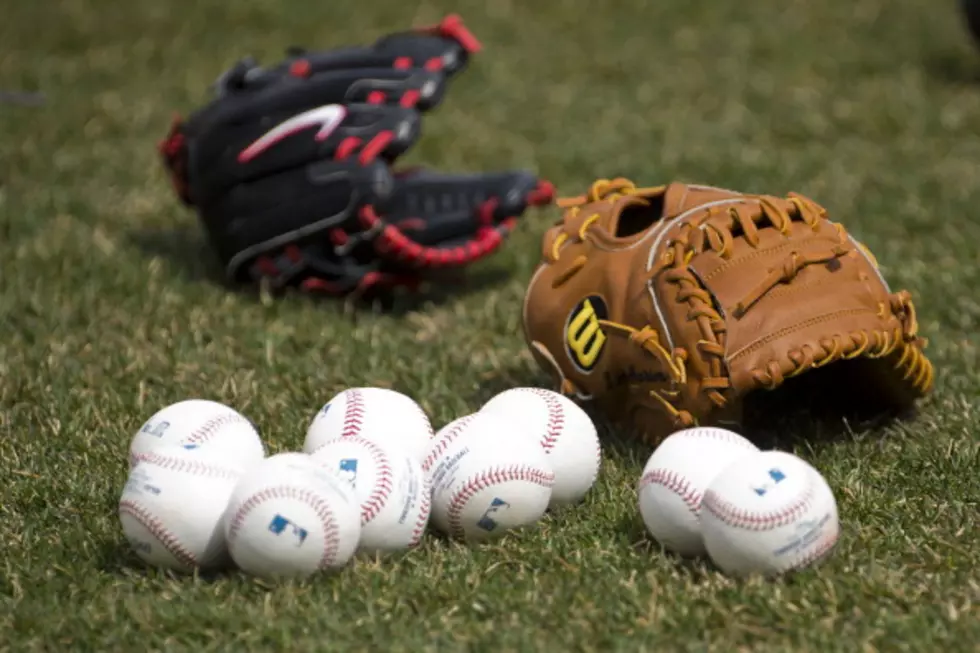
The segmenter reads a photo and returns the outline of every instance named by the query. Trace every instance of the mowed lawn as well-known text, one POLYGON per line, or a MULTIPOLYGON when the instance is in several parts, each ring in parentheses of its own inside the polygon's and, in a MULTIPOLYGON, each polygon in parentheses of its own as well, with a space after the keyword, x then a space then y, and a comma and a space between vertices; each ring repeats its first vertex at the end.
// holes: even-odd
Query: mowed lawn
POLYGON ((980 325, 980 61, 952 1, 912 0, 706 2, 614 0, 372 2, 283 0, 133 2, 129 0, 10 0, 0 16, 0 91, 42 91, 45 105, 0 107, 0 651, 258 650, 387 651, 976 651, 980 637, 978 329, 980 325), (909 421, 869 427, 839 420, 816 427, 797 415, 772 415, 783 431, 778 446, 798 452, 825 473, 839 500, 844 535, 826 565, 782 580, 735 582, 702 563, 678 562, 646 537, 636 509, 635 482, 650 450, 608 430, 601 476, 585 503, 493 544, 470 548, 430 535, 420 549, 398 559, 358 561, 340 573, 301 583, 268 584, 234 574, 210 578, 178 577, 143 568, 126 546, 116 514, 130 437, 148 415, 170 402, 196 396, 225 401, 256 421, 272 452, 300 449, 306 424, 321 404, 346 386, 389 386, 417 397, 439 427, 507 387, 548 384, 524 348, 519 311, 525 284, 538 258, 540 233, 559 215, 554 208, 528 216, 503 253, 471 270, 470 283, 448 298, 433 293, 385 312, 295 296, 275 299, 224 288, 195 217, 174 199, 154 151, 174 111, 187 112, 205 100, 207 84, 242 55, 273 64, 289 44, 323 47, 369 42, 386 32, 436 21, 448 12, 459 12, 486 47, 424 125, 425 137, 407 160, 456 170, 524 167, 541 171, 566 194, 579 194, 596 177, 627 175, 646 185, 677 179, 779 194, 795 190, 817 199, 876 253, 893 287, 911 289, 938 373, 935 393, 909 421))

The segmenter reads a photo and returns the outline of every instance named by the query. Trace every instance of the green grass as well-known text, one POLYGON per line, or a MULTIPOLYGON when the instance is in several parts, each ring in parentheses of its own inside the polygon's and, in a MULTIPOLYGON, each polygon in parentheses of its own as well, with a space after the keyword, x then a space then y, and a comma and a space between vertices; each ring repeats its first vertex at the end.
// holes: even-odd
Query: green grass
POLYGON ((0 651, 269 650, 974 651, 980 638, 980 548, 978 538, 980 259, 980 61, 951 0, 863 0, 649 3, 638 0, 396 2, 42 0, 5 3, 0 29, 0 90, 42 91, 45 107, 0 106, 0 651), (471 287, 448 301, 430 297, 392 313, 347 312, 336 302, 229 292, 221 286, 197 221, 173 197, 153 149, 175 109, 185 113, 203 101, 206 85, 244 53, 272 63, 290 43, 321 47, 370 41, 385 32, 435 20, 457 10, 487 47, 425 125, 426 136, 409 158, 450 169, 533 168, 551 178, 565 194, 578 194, 595 177, 625 174, 650 185, 677 178, 760 192, 800 191, 816 198, 877 254, 892 285, 912 290, 939 374, 935 391, 913 420, 865 430, 842 423, 787 440, 827 475, 839 498, 844 538, 825 566, 783 580, 735 582, 704 564, 681 564, 643 536, 633 485, 650 449, 610 438, 598 484, 583 505, 494 544, 469 548, 430 536, 421 549, 398 559, 358 562, 336 575, 273 586, 234 574, 213 579, 177 577, 143 569, 125 545, 115 510, 125 476, 127 440, 147 416, 170 401, 202 395, 235 405, 259 425, 272 452, 299 449, 306 421, 323 401, 346 386, 381 385, 409 391, 441 426, 506 387, 548 383, 534 368, 520 335, 519 306, 552 210, 529 217, 504 252, 473 270, 471 287))

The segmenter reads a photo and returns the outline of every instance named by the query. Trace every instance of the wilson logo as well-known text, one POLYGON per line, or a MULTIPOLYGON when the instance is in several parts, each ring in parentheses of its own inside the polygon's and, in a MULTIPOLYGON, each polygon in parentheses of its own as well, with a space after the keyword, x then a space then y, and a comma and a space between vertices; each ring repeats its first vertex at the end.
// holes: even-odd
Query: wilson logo
POLYGON ((608 338, 602 330, 600 321, 608 318, 607 306, 601 297, 593 295, 580 301, 571 312, 565 330, 565 342, 567 353, 574 364, 583 372, 588 373, 594 368, 608 338))

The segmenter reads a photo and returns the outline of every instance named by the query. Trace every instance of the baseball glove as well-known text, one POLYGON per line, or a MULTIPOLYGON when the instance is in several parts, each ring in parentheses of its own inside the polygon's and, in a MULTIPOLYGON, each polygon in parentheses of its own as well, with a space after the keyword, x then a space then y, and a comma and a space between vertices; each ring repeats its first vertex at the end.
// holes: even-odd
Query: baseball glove
POLYGON ((773 390, 797 376, 829 375, 830 386, 843 387, 878 406, 906 407, 932 388, 934 369, 923 353, 925 342, 917 334, 916 314, 908 291, 891 292, 871 253, 811 199, 795 194, 779 198, 676 183, 654 188, 638 188, 626 179, 596 181, 586 196, 557 200, 566 211, 561 222, 547 231, 543 239, 543 260, 531 279, 524 303, 523 321, 528 345, 539 365, 553 374, 567 395, 594 402, 612 418, 620 417, 655 442, 675 430, 697 424, 741 424, 745 397, 761 389, 773 390))
POLYGON ((479 44, 457 16, 449 16, 437 26, 389 34, 368 47, 348 47, 312 53, 293 48, 284 62, 268 70, 245 58, 219 77, 215 84, 216 98, 185 121, 177 118, 159 148, 179 198, 198 212, 213 247, 232 281, 268 280, 274 289, 290 285, 340 295, 371 288, 413 285, 431 268, 461 268, 497 249, 527 207, 551 202, 552 186, 528 172, 510 171, 487 174, 442 174, 422 169, 396 170, 391 166, 418 140, 422 115, 440 104, 450 79, 462 71, 479 44))

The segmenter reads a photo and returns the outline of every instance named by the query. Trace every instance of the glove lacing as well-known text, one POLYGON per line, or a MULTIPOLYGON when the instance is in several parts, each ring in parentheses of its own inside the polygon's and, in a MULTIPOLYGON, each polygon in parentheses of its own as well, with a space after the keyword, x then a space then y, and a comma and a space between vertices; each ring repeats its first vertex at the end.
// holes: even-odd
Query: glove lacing
MULTIPOLYGON (((638 328, 606 319, 600 319, 598 323, 610 332, 626 336, 631 342, 656 358, 669 377, 670 387, 649 391, 649 396, 663 406, 676 426, 682 428, 694 425, 696 421, 690 411, 678 409, 675 404, 680 396, 680 388, 688 383, 686 365, 688 354, 686 350, 678 347, 670 350, 662 344, 659 332, 649 325, 638 328)), ((569 217, 576 217, 582 206, 602 201, 613 202, 624 196, 643 196, 662 192, 666 187, 638 187, 630 180, 623 178, 596 180, 585 195, 557 199, 556 204, 561 208, 569 209, 569 217)), ((558 289, 587 264, 587 257, 579 254, 565 270, 555 276, 551 286, 558 289)), ((572 236, 562 231, 556 237, 547 254, 548 263, 558 263, 563 244, 572 236)), ((585 220, 575 235, 578 241, 586 241, 588 229, 599 220, 600 215, 592 215, 585 220)), ((562 391, 569 395, 579 391, 570 380, 564 379, 562 391)), ((705 379, 701 385, 706 388, 714 386, 711 379, 705 379)), ((727 385, 728 379, 719 379, 727 385)))
MULTIPOLYGON (((826 219, 826 210, 807 198, 791 192, 788 211, 776 197, 743 194, 739 199, 749 201, 732 206, 711 207, 682 225, 680 235, 668 241, 657 263, 648 271, 648 286, 663 273, 665 281, 678 286, 677 301, 688 304, 687 320, 697 323, 702 336, 694 346, 710 368, 698 387, 716 407, 723 408, 729 401, 722 392, 732 386, 724 363, 726 323, 715 308, 710 294, 693 275, 688 265, 695 256, 710 249, 723 258, 731 257, 736 232, 754 248, 760 245, 759 228, 771 226, 787 237, 791 235, 793 216, 817 232, 826 219), (727 220, 715 219, 724 212, 727 220)), ((894 366, 923 393, 933 384, 934 367, 915 343, 926 344, 917 336, 918 326, 910 295, 905 291, 890 295, 889 304, 878 307, 883 318, 889 312, 897 316, 901 326, 893 333, 884 330, 872 333, 854 332, 844 339, 835 335, 821 340, 822 353, 805 346, 788 354, 794 368, 787 374, 782 373, 780 362, 775 360, 752 372, 753 379, 761 386, 772 390, 789 378, 841 359, 886 357, 902 346, 902 353, 894 366)), ((661 404, 679 428, 696 424, 693 414, 674 405, 680 397, 680 388, 689 383, 686 366, 690 354, 685 347, 667 348, 661 341, 661 334, 649 324, 639 328, 607 320, 598 321, 611 332, 628 336, 629 340, 656 358, 669 378, 670 388, 650 391, 649 396, 661 404)), ((815 264, 834 265, 835 261, 853 251, 844 226, 835 222, 841 244, 817 255, 794 252, 736 304, 735 315, 743 315, 773 288, 790 281, 805 267, 815 264)), ((568 217, 576 217, 581 206, 600 201, 613 202, 622 196, 655 194, 664 187, 638 188, 628 179, 596 180, 586 195, 557 199, 558 206, 570 209, 568 217)), ((552 281, 553 289, 562 285, 587 264, 587 256, 579 255, 552 281)), ((556 263, 569 234, 560 232, 546 254, 549 263, 556 263)), ((584 221, 574 236, 585 242, 590 227, 601 217, 595 214, 584 221)), ((853 240, 876 268, 878 263, 865 246, 853 240)), ((571 392, 575 386, 567 381, 571 392)))

